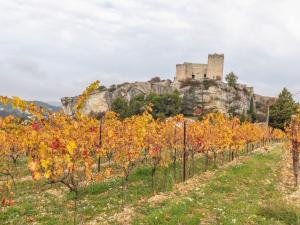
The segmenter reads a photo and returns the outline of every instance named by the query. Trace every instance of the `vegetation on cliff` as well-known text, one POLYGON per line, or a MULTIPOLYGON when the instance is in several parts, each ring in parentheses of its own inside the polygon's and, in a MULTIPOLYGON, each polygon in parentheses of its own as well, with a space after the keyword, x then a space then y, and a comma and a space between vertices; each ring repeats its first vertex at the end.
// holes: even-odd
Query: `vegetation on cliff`
POLYGON ((152 111, 151 113, 154 118, 164 118, 177 115, 181 113, 182 108, 181 107, 182 99, 177 91, 170 94, 164 94, 160 95, 155 93, 151 93, 147 96, 140 94, 134 97, 129 101, 124 98, 120 97, 116 98, 112 103, 111 110, 119 114, 122 119, 129 117, 133 115, 138 115, 143 113, 145 108, 149 105, 152 105, 152 111))

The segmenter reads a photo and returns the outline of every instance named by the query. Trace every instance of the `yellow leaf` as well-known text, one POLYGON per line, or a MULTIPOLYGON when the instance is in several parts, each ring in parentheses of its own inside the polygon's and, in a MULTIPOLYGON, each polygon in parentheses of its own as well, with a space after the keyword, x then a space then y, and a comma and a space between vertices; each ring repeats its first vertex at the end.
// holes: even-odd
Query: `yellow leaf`
POLYGON ((34 172, 33 175, 33 179, 36 180, 40 180, 41 178, 41 174, 38 172, 34 172))
POLYGON ((71 158, 70 155, 66 155, 66 159, 65 159, 67 163, 70 163, 71 162, 71 158))
POLYGON ((73 141, 69 142, 69 143, 66 148, 67 148, 68 151, 70 155, 73 155, 74 154, 74 150, 77 148, 77 144, 73 141))
POLYGON ((51 171, 49 170, 47 170, 44 175, 44 176, 47 180, 51 175, 51 171))
POLYGON ((41 166, 45 169, 47 169, 49 164, 49 160, 41 160, 41 166))
POLYGON ((47 147, 45 143, 43 142, 41 142, 39 146, 39 151, 41 158, 45 158, 47 153, 47 147))

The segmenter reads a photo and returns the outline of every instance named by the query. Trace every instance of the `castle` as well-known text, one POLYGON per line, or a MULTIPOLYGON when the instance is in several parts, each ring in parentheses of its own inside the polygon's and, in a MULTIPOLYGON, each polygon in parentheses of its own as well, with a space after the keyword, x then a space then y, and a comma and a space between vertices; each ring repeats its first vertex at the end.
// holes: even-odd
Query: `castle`
MULTIPOLYGON (((253 88, 242 84, 238 84, 234 88, 230 87, 226 82, 221 82, 223 78, 223 74, 224 54, 213 54, 208 56, 208 64, 199 64, 187 63, 176 65, 176 77, 174 82, 169 79, 165 80, 157 79, 152 79, 146 82, 141 82, 125 83, 117 85, 113 85, 108 88, 105 87, 98 89, 89 96, 81 110, 84 115, 101 115, 105 112, 111 110, 112 103, 119 97, 124 98, 128 101, 139 95, 147 96, 152 93, 160 95, 173 93, 177 90, 185 103, 185 107, 192 113, 195 111, 195 107, 211 111, 217 111, 225 113, 229 113, 230 110, 234 109, 236 113, 241 115, 248 111, 250 106, 253 101, 256 110, 258 121, 266 121, 266 116, 268 111, 268 107, 275 101, 275 98, 267 97, 255 94, 253 88), (197 82, 197 81, 207 78, 212 79, 216 82, 208 82, 203 86, 204 82, 197 82), (195 79, 196 82, 181 82, 187 79, 195 79)), ((77 102, 77 97, 66 97, 61 99, 63 109, 66 114, 73 115, 76 111, 74 106, 77 102)))
POLYGON ((217 80, 223 80, 223 76, 224 54, 209 54, 208 57, 208 63, 206 64, 190 63, 185 62, 182 64, 177 64, 176 67, 176 76, 175 80, 180 81, 188 79, 203 79, 205 78, 217 80))

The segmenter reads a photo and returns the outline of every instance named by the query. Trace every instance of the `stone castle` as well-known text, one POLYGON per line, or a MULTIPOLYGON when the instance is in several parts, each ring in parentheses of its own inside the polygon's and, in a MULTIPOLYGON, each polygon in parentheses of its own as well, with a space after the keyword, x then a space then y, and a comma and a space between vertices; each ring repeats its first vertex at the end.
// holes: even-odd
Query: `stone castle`
POLYGON ((209 54, 208 57, 208 63, 206 64, 192 63, 185 62, 182 64, 177 64, 176 67, 176 76, 175 80, 178 81, 182 81, 188 79, 196 79, 198 80, 206 78, 216 80, 222 80, 223 78, 224 54, 209 54))
MULTIPOLYGON (((234 88, 223 82, 223 76, 224 54, 213 54, 208 56, 208 64, 202 64, 186 63, 176 65, 176 76, 174 81, 157 79, 144 82, 125 83, 111 86, 107 88, 103 87, 97 90, 90 95, 86 101, 81 111, 84 114, 98 115, 111 109, 112 102, 119 97, 124 98, 128 101, 140 94, 144 95, 148 95, 152 93, 161 94, 174 93, 174 91, 178 91, 180 95, 185 102, 186 108, 190 108, 192 112, 197 107, 202 107, 207 111, 217 111, 225 113, 229 113, 230 109, 236 108, 236 113, 241 115, 249 110, 250 105, 253 99, 259 121, 265 121, 268 107, 276 99, 255 94, 253 88, 242 84, 237 84, 234 88), (205 78, 208 78, 206 84, 203 82, 205 78), (189 79, 191 82, 180 82, 189 79), (193 83, 193 80, 198 81, 193 83)), ((71 115, 75 112, 74 107, 78 97, 66 97, 61 99, 64 112, 71 115)))

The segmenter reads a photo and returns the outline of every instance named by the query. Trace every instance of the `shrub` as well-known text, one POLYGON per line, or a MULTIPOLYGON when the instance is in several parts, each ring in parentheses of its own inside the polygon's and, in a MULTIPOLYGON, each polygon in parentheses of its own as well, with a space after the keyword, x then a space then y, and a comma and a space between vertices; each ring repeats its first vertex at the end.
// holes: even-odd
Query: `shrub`
POLYGON ((201 83, 201 81, 192 79, 191 78, 187 78, 184 80, 180 81, 180 88, 183 88, 188 86, 199 87, 200 87, 201 83))
POLYGON ((226 75, 225 79, 229 86, 232 87, 236 88, 237 86, 238 77, 232 72, 230 72, 230 73, 226 75))
POLYGON ((157 76, 152 78, 148 81, 151 83, 156 83, 161 81, 161 78, 157 76))

